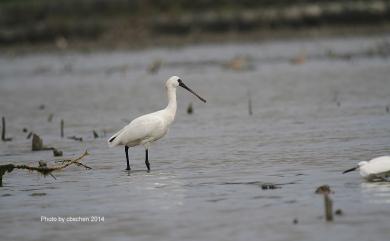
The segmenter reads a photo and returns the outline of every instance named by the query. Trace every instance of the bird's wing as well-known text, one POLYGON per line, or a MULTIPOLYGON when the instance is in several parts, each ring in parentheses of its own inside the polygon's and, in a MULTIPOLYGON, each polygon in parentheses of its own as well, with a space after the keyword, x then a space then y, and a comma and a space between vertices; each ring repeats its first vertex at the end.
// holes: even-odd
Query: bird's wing
POLYGON ((160 128, 163 124, 163 119, 153 113, 151 114, 145 115, 137 118, 130 122, 130 123, 115 134, 109 139, 108 143, 110 147, 119 145, 123 145, 134 146, 139 144, 141 140, 145 139, 152 135, 155 130, 160 128))
POLYGON ((384 156, 376 158, 375 158, 368 162, 369 163, 365 165, 367 166, 363 166, 365 170, 364 171, 368 174, 375 174, 386 173, 390 171, 390 156, 384 156))

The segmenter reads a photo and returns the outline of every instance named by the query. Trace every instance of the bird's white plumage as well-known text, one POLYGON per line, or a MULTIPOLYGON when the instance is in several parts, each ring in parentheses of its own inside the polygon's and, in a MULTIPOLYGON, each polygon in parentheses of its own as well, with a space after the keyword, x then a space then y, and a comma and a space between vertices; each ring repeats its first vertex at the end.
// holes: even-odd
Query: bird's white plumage
POLYGON ((163 118, 157 114, 152 113, 147 115, 142 116, 135 119, 130 123, 114 135, 115 139, 111 142, 109 142, 109 146, 111 147, 119 145, 126 145, 131 147, 143 144, 154 141, 159 139, 166 134, 167 130, 166 124, 163 118))
POLYGON ((368 180, 372 180, 378 178, 385 179, 389 177, 390 177, 390 156, 382 156, 373 159, 367 162, 365 161, 358 163, 360 175, 366 179, 368 180))
POLYGON ((180 77, 173 76, 166 81, 166 88, 168 96, 168 104, 165 109, 141 116, 137 118, 132 121, 126 126, 113 135, 108 141, 108 145, 112 147, 120 145, 124 145, 130 147, 139 145, 143 145, 147 148, 151 142, 153 142, 163 137, 167 132, 170 125, 173 121, 175 117, 177 107, 176 98, 176 89, 179 85, 178 81, 180 77))
POLYGON ((197 97, 206 104, 206 100, 201 97, 197 94, 194 91, 184 84, 180 78, 176 76, 172 76, 167 80, 165 85, 168 97, 168 104, 165 109, 138 117, 132 121, 126 126, 113 135, 108 141, 108 145, 112 147, 120 145, 124 145, 125 147, 126 160, 127 164, 126 170, 131 170, 130 165, 128 152, 129 148, 139 145, 144 145, 145 149, 145 163, 149 173, 150 169, 150 164, 148 158, 148 150, 151 143, 163 137, 167 132, 170 125, 174 120, 177 108, 176 97, 176 90, 179 86, 185 89, 197 97))

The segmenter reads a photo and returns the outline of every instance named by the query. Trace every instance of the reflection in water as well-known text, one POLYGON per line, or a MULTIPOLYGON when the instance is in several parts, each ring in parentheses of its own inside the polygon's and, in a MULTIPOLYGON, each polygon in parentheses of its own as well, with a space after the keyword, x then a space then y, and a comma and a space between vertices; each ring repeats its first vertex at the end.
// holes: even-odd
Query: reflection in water
POLYGON ((390 182, 364 182, 361 184, 362 192, 363 194, 365 199, 372 203, 390 203, 390 182))

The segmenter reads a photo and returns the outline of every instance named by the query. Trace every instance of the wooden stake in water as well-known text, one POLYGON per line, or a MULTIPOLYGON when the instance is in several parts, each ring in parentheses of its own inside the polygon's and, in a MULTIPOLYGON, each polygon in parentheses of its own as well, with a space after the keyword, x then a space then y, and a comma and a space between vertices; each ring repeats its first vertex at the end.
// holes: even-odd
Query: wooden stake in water
POLYGON ((65 120, 61 119, 61 138, 65 137, 64 136, 64 121, 65 120))
POLYGON ((193 108, 192 103, 191 101, 187 108, 187 114, 192 114, 193 112, 193 108))
POLYGON ((5 117, 2 117, 2 133, 1 138, 4 142, 5 138, 5 133, 6 132, 5 128, 6 130, 5 117))
POLYGON ((326 221, 333 221, 333 217, 332 202, 331 198, 328 196, 332 193, 333 193, 329 186, 328 185, 325 185, 318 187, 315 192, 317 194, 322 194, 324 197, 324 205, 325 217, 326 221))
POLYGON ((252 104, 251 95, 249 91, 248 92, 248 111, 249 115, 252 115, 253 114, 252 109, 252 104))
POLYGON ((6 138, 6 126, 5 117, 2 117, 2 129, 1 140, 7 142, 5 141, 10 141, 13 139, 11 138, 6 138))
POLYGON ((324 201, 325 211, 325 215, 326 221, 333 221, 333 217, 332 202, 331 197, 330 199, 329 194, 325 193, 324 194, 324 201))

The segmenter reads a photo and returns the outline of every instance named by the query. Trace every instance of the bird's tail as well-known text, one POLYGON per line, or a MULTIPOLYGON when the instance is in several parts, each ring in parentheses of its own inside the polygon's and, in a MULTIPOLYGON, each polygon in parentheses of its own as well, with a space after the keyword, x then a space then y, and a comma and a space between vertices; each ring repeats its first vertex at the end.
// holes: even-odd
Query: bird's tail
POLYGON ((119 140, 117 138, 119 134, 120 134, 122 130, 119 131, 109 138, 107 142, 109 146, 110 147, 114 147, 118 145, 119 144, 119 140))

